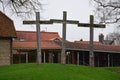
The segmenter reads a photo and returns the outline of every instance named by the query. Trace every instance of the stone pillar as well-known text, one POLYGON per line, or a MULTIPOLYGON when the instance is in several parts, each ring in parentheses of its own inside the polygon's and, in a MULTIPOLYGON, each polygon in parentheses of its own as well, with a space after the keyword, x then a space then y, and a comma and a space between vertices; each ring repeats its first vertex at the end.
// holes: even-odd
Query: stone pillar
POLYGON ((28 63, 28 52, 26 52, 26 63, 28 63))

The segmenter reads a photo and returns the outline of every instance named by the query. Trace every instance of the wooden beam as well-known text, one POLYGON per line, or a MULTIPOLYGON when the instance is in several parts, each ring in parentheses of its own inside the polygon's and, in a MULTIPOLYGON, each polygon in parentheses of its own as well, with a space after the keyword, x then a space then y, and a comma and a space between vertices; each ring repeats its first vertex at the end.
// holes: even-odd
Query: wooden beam
MULTIPOLYGON (((79 22, 78 27, 90 27, 90 24, 88 23, 80 23, 79 22)), ((93 24, 94 28, 105 28, 105 25, 103 24, 93 24)))
POLYGON ((40 32, 40 22, 39 24, 40 18, 40 13, 38 12, 36 12, 36 27, 37 35, 36 33, 37 39, 37 63, 40 64, 41 64, 42 60, 41 55, 41 46, 40 41, 41 43, 40 32))
MULTIPOLYGON (((23 24, 28 24, 33 25, 31 24, 36 24, 36 21, 30 20, 25 21, 27 20, 23 21, 23 24)), ((47 21, 39 21, 40 24, 53 24, 53 22, 48 20, 49 21, 45 20, 47 21)))
POLYGON ((66 63, 66 26, 67 14, 66 12, 63 12, 63 20, 62 24, 63 22, 62 33, 62 48, 61 59, 61 63, 64 64, 66 63))
POLYGON ((94 66, 94 51, 93 47, 94 47, 93 41, 94 37, 94 16, 92 15, 90 15, 90 41, 89 50, 90 48, 89 57, 89 64, 90 66, 94 66))
MULTIPOLYGON (((71 20, 66 20, 66 23, 69 24, 79 24, 79 21, 71 20)), ((64 21, 63 20, 55 19, 50 19, 51 22, 56 23, 63 23, 64 21)))

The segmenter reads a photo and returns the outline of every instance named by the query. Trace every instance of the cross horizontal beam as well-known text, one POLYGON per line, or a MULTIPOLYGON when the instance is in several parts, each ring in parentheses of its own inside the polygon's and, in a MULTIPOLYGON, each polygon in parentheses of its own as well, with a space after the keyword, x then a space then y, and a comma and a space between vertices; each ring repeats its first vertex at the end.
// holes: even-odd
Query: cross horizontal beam
MULTIPOLYGON (((53 22, 49 20, 45 20, 47 21, 39 21, 40 24, 53 24, 53 22)), ((30 20, 32 21, 28 20, 30 21, 26 20, 28 21, 23 21, 23 24, 36 24, 36 21, 30 20)))
MULTIPOLYGON (((103 24, 93 24, 93 27, 96 28, 105 28, 105 25, 103 24)), ((89 27, 91 25, 88 23, 79 23, 78 26, 81 27, 81 26, 84 27, 89 27)))
MULTIPOLYGON (((79 23, 79 21, 75 20, 67 20, 66 23, 71 24, 77 24, 80 28, 80 26, 85 27, 89 27, 91 25, 88 23, 79 23)), ((49 20, 43 21, 45 20, 38 22, 41 24, 48 24, 59 23, 63 22, 63 20, 55 19, 51 19, 49 20)), ((23 21, 23 24, 32 24, 30 25, 35 24, 36 24, 36 21, 30 20, 26 20, 28 21, 23 21)), ((105 25, 103 24, 94 24, 94 28, 105 28, 105 25)))
MULTIPOLYGON (((69 24, 79 24, 79 21, 73 20, 66 20, 66 23, 69 24)), ((52 21, 54 23, 60 23, 65 22, 63 20, 55 19, 50 19, 50 21, 52 21)))
MULTIPOLYGON (((88 23, 79 23, 79 21, 75 20, 66 20, 66 23, 69 24, 77 24, 80 28, 81 26, 84 27, 89 27, 91 25, 88 23)), ((65 22, 63 20, 55 19, 50 19, 51 22, 56 23, 60 23, 65 22)), ((94 24, 94 26, 93 24, 94 28, 105 28, 105 25, 103 24, 94 24)))
MULTIPOLYGON (((69 24, 78 24, 79 28, 80 26, 85 27, 89 27, 91 25, 88 23, 79 23, 79 21, 73 20, 67 20, 66 23, 69 24)), ((38 23, 43 24, 48 24, 59 23, 63 22, 63 20, 55 19, 49 19, 51 20, 41 21, 38 23)), ((28 21, 23 21, 23 24, 36 24, 36 21, 30 20, 29 21, 27 20, 28 21)), ((105 28, 105 25, 103 24, 94 24, 94 28, 105 28)))

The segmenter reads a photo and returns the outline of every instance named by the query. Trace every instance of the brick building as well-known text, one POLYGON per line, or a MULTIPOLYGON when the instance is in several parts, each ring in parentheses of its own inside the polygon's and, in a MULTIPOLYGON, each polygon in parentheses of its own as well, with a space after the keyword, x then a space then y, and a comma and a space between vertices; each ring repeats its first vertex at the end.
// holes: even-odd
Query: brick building
POLYGON ((11 63, 12 63, 12 38, 15 37, 16 37, 16 33, 14 25, 12 20, 4 14, 5 13, 0 12, 0 65, 7 65, 11 63))

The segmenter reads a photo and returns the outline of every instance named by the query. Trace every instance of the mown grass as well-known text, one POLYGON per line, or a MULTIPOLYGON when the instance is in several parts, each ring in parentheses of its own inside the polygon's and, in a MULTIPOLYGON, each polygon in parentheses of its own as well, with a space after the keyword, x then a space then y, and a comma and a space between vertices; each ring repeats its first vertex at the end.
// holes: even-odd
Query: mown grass
POLYGON ((120 80, 120 67, 108 67, 110 68, 104 67, 99 68, 97 67, 92 67, 84 66, 65 64, 66 65, 58 64, 42 64, 38 65, 34 63, 30 63, 32 64, 17 64, 6 66, 0 66, 0 80, 120 80))

